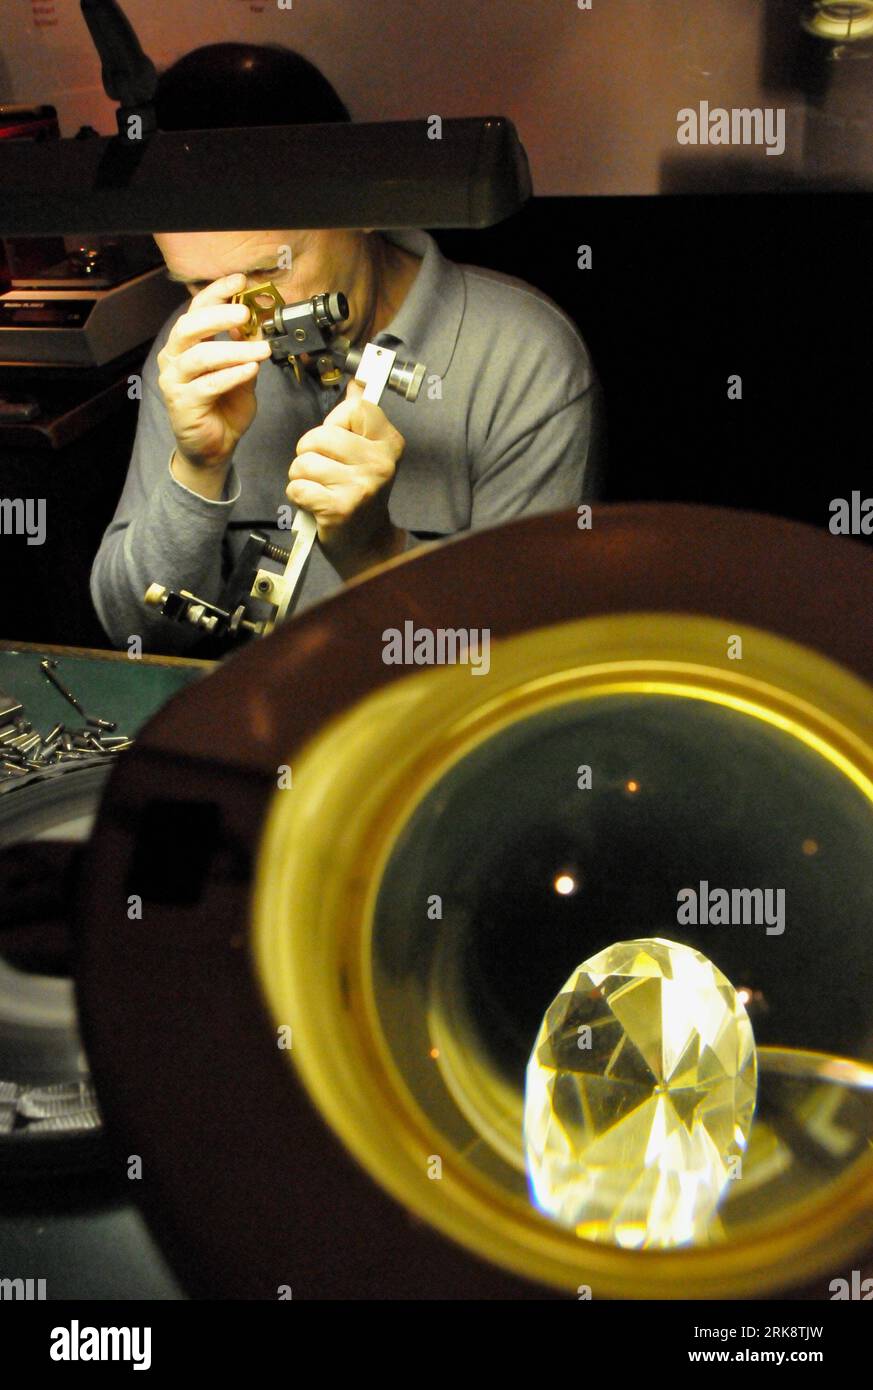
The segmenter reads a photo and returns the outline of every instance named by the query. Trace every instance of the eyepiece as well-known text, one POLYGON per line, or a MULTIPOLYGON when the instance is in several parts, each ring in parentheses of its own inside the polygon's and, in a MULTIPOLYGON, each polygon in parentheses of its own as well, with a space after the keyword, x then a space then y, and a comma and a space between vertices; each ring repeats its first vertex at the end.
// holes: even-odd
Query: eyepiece
POLYGON ((416 400, 423 382, 426 369, 425 364, 411 361, 396 361, 389 382, 389 387, 411 402, 416 400))
MULTIPOLYGON (((396 360, 387 382, 387 387, 411 402, 417 400, 426 372, 426 364, 411 360, 396 360)), ((351 345, 347 338, 339 338, 333 343, 331 352, 340 369, 353 376, 357 373, 363 354, 361 349, 351 345)))
POLYGON ((349 318, 349 308, 347 298, 342 292, 334 292, 329 294, 319 294, 313 297, 313 310, 316 322, 320 328, 326 329, 349 318))

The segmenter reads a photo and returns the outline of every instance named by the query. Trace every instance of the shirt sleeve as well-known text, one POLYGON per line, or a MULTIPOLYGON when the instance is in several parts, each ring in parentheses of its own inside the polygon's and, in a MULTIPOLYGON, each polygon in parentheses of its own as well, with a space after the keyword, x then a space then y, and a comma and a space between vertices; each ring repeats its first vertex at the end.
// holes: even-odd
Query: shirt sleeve
POLYGON ((209 601, 216 601, 222 585, 222 541, 240 491, 236 469, 231 465, 221 501, 205 499, 179 483, 169 468, 176 441, 157 384, 156 351, 167 335, 165 328, 150 353, 143 370, 143 390, 132 456, 121 498, 96 555, 91 571, 90 592, 98 617, 113 646, 124 647, 132 635, 141 637, 143 650, 185 652, 203 638, 203 632, 191 625, 173 623, 144 602, 145 590, 154 582, 171 589, 184 588, 209 601))

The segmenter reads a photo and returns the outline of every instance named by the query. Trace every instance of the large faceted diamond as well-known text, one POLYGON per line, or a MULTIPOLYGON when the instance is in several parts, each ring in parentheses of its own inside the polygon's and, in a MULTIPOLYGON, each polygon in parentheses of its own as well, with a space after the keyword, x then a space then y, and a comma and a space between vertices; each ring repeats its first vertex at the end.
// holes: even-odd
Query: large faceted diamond
POLYGON ((744 1007, 727 978, 699 951, 664 939, 644 939, 614 944, 579 966, 546 1012, 527 1067, 524 1118, 524 1139, 532 1194, 539 1208, 584 1238, 614 1243, 626 1248, 665 1247, 707 1240, 707 1229, 746 1146, 755 1105, 757 1070, 753 1032, 744 1007))

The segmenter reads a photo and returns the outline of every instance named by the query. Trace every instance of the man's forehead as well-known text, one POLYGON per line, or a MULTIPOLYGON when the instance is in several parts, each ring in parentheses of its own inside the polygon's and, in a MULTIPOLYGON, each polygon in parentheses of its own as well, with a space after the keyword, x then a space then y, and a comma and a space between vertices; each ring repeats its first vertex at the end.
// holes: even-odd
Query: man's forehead
POLYGON ((293 232, 267 232, 244 233, 161 233, 155 238, 167 265, 170 277, 188 282, 209 282, 229 274, 239 272, 249 275, 288 266, 289 262, 299 249, 301 237, 293 232))

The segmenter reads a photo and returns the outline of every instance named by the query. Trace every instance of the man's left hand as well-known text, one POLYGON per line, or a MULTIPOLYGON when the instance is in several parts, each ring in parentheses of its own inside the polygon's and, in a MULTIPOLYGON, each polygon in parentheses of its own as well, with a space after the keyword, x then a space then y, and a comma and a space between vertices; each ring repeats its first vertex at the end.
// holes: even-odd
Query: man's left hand
POLYGON ((354 379, 349 382, 345 397, 320 425, 306 432, 297 442, 297 455, 290 468, 286 495, 290 503, 311 512, 317 522, 319 542, 332 564, 346 578, 403 551, 406 534, 392 525, 388 511, 388 501, 398 462, 405 448, 405 441, 378 405, 363 400, 363 387, 354 379))

